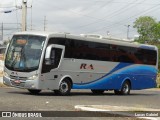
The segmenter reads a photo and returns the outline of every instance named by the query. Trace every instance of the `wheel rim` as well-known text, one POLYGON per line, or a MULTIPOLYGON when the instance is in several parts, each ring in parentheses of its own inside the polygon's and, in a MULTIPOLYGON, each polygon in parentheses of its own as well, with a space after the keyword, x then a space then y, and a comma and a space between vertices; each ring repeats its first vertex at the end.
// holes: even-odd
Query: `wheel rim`
POLYGON ((127 84, 126 83, 123 87, 122 92, 123 90, 123 93, 127 94, 129 90, 129 85, 127 84))
POLYGON ((68 84, 64 81, 63 81, 60 86, 60 90, 62 93, 66 93, 68 90, 68 84))

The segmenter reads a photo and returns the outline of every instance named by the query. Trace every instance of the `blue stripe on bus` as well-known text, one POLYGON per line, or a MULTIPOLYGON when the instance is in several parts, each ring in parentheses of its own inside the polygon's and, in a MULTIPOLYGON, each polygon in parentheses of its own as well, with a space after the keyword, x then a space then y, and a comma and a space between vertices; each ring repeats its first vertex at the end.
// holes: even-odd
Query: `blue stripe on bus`
POLYGON ((106 77, 107 76, 111 74, 116 71, 129 66, 134 64, 128 63, 121 63, 119 64, 113 69, 111 71, 100 78, 92 81, 91 82, 83 83, 74 83, 76 84, 80 84, 80 85, 84 84, 88 84, 99 80, 106 77))
POLYGON ((98 79, 87 83, 79 84, 74 83, 72 88, 75 89, 120 89, 122 84, 124 80, 129 79, 131 81, 132 89, 139 89, 152 88, 156 86, 156 80, 157 71, 155 67, 142 65, 137 66, 133 66, 135 65, 125 68, 123 67, 121 67, 126 65, 121 65, 124 63, 120 63, 119 65, 115 67, 112 71, 101 78, 98 79), (123 69, 119 71, 116 70, 119 70, 118 67, 119 66, 121 66, 120 68, 124 68, 123 69), (113 74, 111 74, 112 72, 113 74), (114 70, 114 73, 113 72, 114 70))

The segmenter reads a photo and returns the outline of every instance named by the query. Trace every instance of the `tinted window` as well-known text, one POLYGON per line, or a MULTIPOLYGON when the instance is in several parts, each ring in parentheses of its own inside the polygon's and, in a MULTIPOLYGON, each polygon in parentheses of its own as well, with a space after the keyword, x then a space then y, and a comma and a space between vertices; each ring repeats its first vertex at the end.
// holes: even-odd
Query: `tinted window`
POLYGON ((137 58, 138 59, 139 59, 142 64, 145 64, 156 65, 157 54, 155 50, 141 49, 137 49, 134 53, 134 54, 137 58))
POLYGON ((64 57, 69 58, 84 59, 92 60, 96 60, 109 61, 109 45, 99 43, 91 42, 76 40, 66 40, 66 42, 65 55, 64 57))
POLYGON ((83 59, 92 60, 108 61, 117 62, 122 62, 139 64, 143 64, 156 65, 157 54, 155 50, 151 50, 138 48, 124 46, 120 46, 111 44, 107 44, 101 43, 91 42, 80 40, 69 39, 59 38, 52 38, 49 42, 48 44, 56 44, 65 45, 65 53, 64 57, 67 58, 83 59))
POLYGON ((63 45, 65 44, 65 39, 61 38, 51 38, 50 40, 49 38, 48 45, 52 44, 56 44, 63 45))

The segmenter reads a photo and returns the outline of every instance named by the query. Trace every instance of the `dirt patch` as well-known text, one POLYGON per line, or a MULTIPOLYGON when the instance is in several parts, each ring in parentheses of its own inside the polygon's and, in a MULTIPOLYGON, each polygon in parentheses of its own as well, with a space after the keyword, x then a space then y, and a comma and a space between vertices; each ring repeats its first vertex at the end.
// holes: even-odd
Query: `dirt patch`
POLYGON ((0 82, 0 87, 7 87, 7 86, 0 82))
POLYGON ((3 77, 3 71, 0 71, 0 77, 3 77))

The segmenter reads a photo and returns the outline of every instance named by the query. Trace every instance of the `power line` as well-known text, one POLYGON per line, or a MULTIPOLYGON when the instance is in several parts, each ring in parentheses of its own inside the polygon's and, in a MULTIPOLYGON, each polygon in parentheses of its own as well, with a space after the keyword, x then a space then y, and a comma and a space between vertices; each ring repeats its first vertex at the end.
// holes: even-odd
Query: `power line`
POLYGON ((108 1, 106 4, 103 4, 103 5, 99 6, 99 8, 92 11, 92 12, 88 13, 90 14, 94 12, 97 12, 98 10, 101 10, 104 7, 108 5, 113 2, 114 0, 110 0, 110 1, 108 1), (102 8, 100 9, 100 8, 102 8))
POLYGON ((17 9, 8 10, 4 10, 0 11, 0 13, 11 13, 11 12, 19 10, 21 8, 15 8, 17 9))
MULTIPOLYGON (((98 18, 91 16, 80 13, 77 11, 73 10, 69 10, 69 12, 82 16, 92 19, 98 19, 98 18)), ((61 10, 61 9, 65 9, 64 8, 57 6, 59 7, 55 6, 53 7, 57 8, 61 10)))
MULTIPOLYGON (((115 16, 116 16, 123 12, 124 11, 125 11, 130 8, 136 6, 134 5, 127 5, 125 6, 110 14, 106 16, 104 16, 104 17, 97 20, 91 23, 77 27, 79 28, 83 28, 88 26, 94 24, 104 21, 107 21, 105 20, 107 16, 108 18, 109 16, 109 19, 114 17, 115 16)), ((134 3, 138 1, 139 0, 137 0, 132 3, 134 3)), ((146 0, 141 1, 143 2, 146 0)))
POLYGON ((8 6, 6 7, 0 7, 1 8, 12 8, 17 6, 8 6))
POLYGON ((151 3, 137 3, 125 2, 113 2, 113 4, 134 4, 141 5, 139 4, 148 5, 156 5, 158 4, 153 4, 153 2, 151 3))
POLYGON ((135 17, 145 13, 145 14, 153 10, 153 9, 157 9, 157 6, 159 10, 159 6, 160 4, 157 5, 148 9, 144 11, 139 13, 139 14, 134 15, 128 18, 122 20, 116 23, 114 23, 110 25, 104 27, 93 31, 87 32, 90 33, 100 31, 106 28, 108 28, 114 25, 116 25, 127 20, 135 17))
POLYGON ((84 9, 79 12, 84 11, 85 11, 89 9, 93 6, 98 2, 100 1, 96 1, 92 3, 92 6, 91 4, 88 8, 88 6, 84 9))
POLYGON ((4 30, 2 31, 7 30, 18 30, 22 28, 2 28, 4 29, 0 29, 0 30, 4 30))

